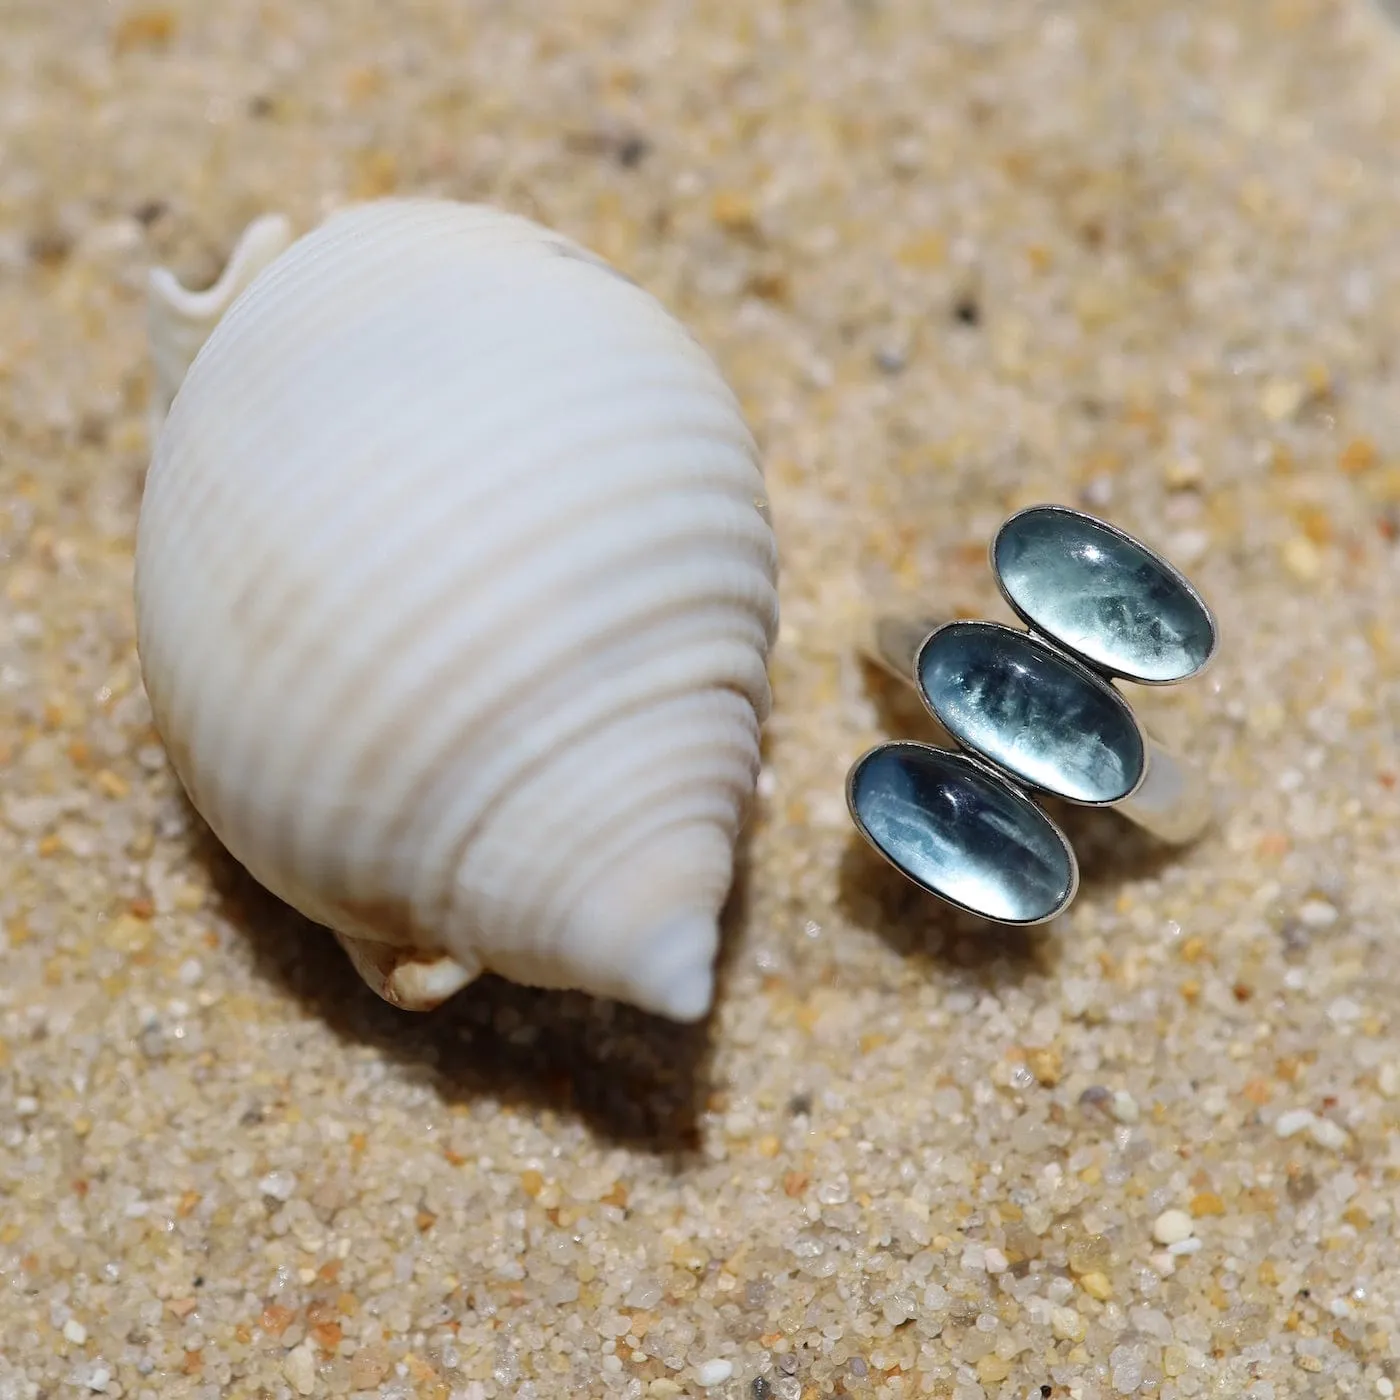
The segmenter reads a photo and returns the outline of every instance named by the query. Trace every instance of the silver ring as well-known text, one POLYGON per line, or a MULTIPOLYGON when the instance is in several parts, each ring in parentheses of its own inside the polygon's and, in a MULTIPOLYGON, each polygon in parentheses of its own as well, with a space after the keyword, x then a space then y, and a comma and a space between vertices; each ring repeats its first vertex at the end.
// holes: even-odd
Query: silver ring
POLYGON ((863 648, 872 660, 917 690, 925 707, 952 741, 952 748, 911 741, 883 742, 856 759, 846 779, 852 821, 876 851, 921 888, 964 911, 1014 926, 1042 923, 1065 911, 1078 890, 1078 864, 1067 836, 1034 798, 1045 794, 1078 806, 1111 807, 1164 842, 1186 843, 1199 837, 1214 813, 1202 774, 1147 733, 1114 681, 1170 685, 1201 674, 1216 651, 1219 630, 1211 610, 1185 576, 1144 544, 1094 516, 1060 505, 1042 505, 1019 511, 1004 522, 990 546, 991 564, 1001 592, 1026 629, 985 621, 945 621, 919 614, 877 617, 863 648))

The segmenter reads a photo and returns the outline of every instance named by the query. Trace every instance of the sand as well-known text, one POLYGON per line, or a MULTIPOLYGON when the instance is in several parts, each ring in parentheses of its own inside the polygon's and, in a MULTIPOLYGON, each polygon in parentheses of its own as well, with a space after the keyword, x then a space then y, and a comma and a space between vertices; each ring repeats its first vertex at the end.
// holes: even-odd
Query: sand
POLYGON ((1396 944, 1400 801, 1400 33, 1363 0, 1241 0, 1230 6, 893 0, 171 4, 5 2, 0 29, 0 1395, 511 1397, 828 1397, 1390 1396, 1400 1378, 1400 955, 1396 944), (774 713, 712 1020, 682 1029, 609 1005, 483 981, 428 1018, 393 1011, 361 986, 331 940, 253 887, 188 813, 151 726, 132 646, 132 538, 148 449, 143 277, 153 263, 208 281, 251 217, 279 208, 304 229, 339 202, 396 191, 489 200, 551 223, 605 253, 690 323, 733 381, 764 448, 785 564, 774 713), (985 546, 1008 510, 1037 499, 1084 503, 1167 552, 1218 609, 1225 641, 1207 678, 1136 698, 1152 724, 1210 771, 1221 805, 1215 832, 1183 853, 1156 848, 1109 813, 1071 814, 1085 879, 1071 911, 1036 934, 1010 934, 943 911, 866 853, 844 815, 845 767, 878 738, 927 730, 850 646, 871 598, 908 592, 947 612, 1000 617, 985 546))

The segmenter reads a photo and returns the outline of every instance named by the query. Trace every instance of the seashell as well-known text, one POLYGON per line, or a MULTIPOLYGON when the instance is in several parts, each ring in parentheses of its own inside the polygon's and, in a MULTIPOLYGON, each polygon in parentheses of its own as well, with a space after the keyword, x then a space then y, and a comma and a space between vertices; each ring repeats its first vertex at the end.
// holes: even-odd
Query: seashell
POLYGON ((144 488, 135 561, 138 652, 157 727, 192 802, 228 850, 269 890, 336 934, 364 979, 392 1003, 428 1010, 486 969, 530 985, 588 990, 682 1021, 703 1017, 712 1001, 719 914, 731 884, 735 842, 758 777, 760 728, 771 703, 766 661, 777 628, 776 549, 756 447, 734 397, 711 358, 657 301, 584 248, 530 221, 486 207, 431 200, 386 200, 341 211, 296 242, 279 219, 252 225, 216 288, 192 294, 163 272, 150 279, 150 330, 160 404, 171 398, 144 488))

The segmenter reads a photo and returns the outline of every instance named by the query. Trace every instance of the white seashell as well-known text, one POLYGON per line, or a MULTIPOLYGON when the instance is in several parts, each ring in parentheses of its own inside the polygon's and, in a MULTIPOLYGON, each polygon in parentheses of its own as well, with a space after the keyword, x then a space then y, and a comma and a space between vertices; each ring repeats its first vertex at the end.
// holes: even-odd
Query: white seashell
POLYGON ((480 206, 392 199, 343 211, 291 246, 279 221, 253 225, 217 289, 193 295, 162 273, 150 285, 152 357, 168 381, 186 373, 160 434, 142 500, 136 559, 137 643, 155 720, 190 799, 234 856, 278 896, 337 933, 365 980, 397 1005, 430 1008, 486 969, 532 985, 579 988, 687 1021, 711 1006, 718 916, 732 879, 733 847, 757 778, 759 730, 771 702, 765 662, 777 627, 776 552, 756 449, 733 396, 707 354, 654 299, 578 245, 529 221, 480 206))

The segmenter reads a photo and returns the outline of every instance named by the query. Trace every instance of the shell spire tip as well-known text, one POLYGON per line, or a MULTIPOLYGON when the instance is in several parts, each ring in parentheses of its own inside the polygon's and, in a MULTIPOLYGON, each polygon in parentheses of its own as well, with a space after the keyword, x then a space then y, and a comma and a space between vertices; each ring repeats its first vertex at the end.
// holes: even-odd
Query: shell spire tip
POLYGON ((628 999, 645 1010, 680 1023, 695 1023, 705 1018, 712 1008, 715 988, 714 962, 719 940, 718 922, 712 914, 691 912, 670 919, 656 929, 647 940, 627 978, 628 999))

